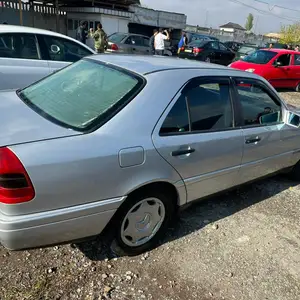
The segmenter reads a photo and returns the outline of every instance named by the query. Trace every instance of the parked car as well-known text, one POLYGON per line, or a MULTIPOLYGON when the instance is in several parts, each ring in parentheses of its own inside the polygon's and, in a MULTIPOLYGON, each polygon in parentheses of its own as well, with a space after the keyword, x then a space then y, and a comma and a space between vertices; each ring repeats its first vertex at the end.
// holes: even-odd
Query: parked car
POLYGON ((250 54, 239 61, 235 62, 230 65, 233 68, 243 70, 257 74, 263 77, 267 80, 276 88, 292 88, 297 90, 295 91, 300 91, 300 53, 295 51, 282 49, 260 49, 250 54))
POLYGON ((234 51, 235 52, 237 52, 243 44, 243 43, 236 42, 232 41, 226 41, 228 42, 224 42, 224 45, 228 48, 234 51))
POLYGON ((241 60, 242 59, 249 54, 252 54, 250 53, 254 52, 260 48, 256 45, 252 44, 245 44, 240 47, 240 48, 236 53, 234 60, 235 61, 241 60))
POLYGON ((235 55, 234 52, 229 49, 223 44, 217 41, 213 40, 195 40, 187 45, 186 47, 182 47, 178 57, 189 59, 214 63, 223 65, 227 65, 231 63, 235 55))
POLYGON ((292 172, 296 179, 300 179, 300 113, 287 106, 267 81, 257 75, 215 65, 163 57, 111 55, 104 54, 83 59, 19 91, 1 91, 0 109, 2 134, 0 140, 0 243, 10 249, 24 249, 96 236, 105 228, 110 229, 115 238, 114 249, 118 253, 134 255, 152 248, 166 232, 178 208, 204 197, 283 170, 292 172))
POLYGON ((67 36, 50 31, 21 26, 4 25, 0 25, 0 90, 7 89, 13 89, 22 88, 66 66, 71 63, 80 60, 82 57, 96 53, 91 48, 67 36))
POLYGON ((108 46, 107 51, 110 52, 118 53, 135 54, 150 54, 149 37, 143 35, 127 33, 114 33, 108 37, 108 46))

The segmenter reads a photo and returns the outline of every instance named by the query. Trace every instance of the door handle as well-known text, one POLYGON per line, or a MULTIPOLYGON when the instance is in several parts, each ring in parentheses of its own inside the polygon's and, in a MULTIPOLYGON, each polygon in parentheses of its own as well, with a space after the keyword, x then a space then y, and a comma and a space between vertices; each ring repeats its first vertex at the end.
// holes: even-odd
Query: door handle
POLYGON ((262 140, 261 139, 261 138, 257 136, 258 137, 252 137, 248 139, 246 139, 245 143, 248 144, 256 143, 262 140))
POLYGON ((173 151, 171 154, 171 155, 175 157, 178 156, 189 154, 193 153, 194 151, 195 153, 195 149, 191 148, 187 149, 185 149, 173 151))

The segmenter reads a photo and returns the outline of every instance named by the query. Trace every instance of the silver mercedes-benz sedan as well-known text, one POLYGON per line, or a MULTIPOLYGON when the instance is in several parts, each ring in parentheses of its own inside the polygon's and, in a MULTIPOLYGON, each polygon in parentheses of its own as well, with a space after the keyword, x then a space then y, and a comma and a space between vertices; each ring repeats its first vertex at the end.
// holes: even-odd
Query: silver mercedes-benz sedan
POLYGON ((166 231, 178 208, 199 199, 280 171, 290 171, 296 179, 300 179, 300 112, 286 105, 269 83, 256 75, 215 65, 181 60, 175 58, 110 55, 87 57, 22 90, 1 92, 0 112, 1 116, 0 153, 0 242, 9 249, 21 249, 60 243, 98 235, 109 225, 115 237, 114 244, 119 253, 134 255, 152 248, 166 231))

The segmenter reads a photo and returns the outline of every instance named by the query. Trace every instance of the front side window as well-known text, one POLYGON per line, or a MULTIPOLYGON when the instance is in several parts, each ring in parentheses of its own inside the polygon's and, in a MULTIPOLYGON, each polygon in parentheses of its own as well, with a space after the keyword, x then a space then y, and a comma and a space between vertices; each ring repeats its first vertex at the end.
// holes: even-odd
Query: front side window
POLYGON ((266 64, 272 60, 277 54, 277 52, 270 51, 264 50, 257 50, 257 51, 250 53, 244 58, 242 60, 246 62, 258 64, 266 64))
POLYGON ((46 53, 48 59, 55 61, 71 62, 75 62, 86 56, 93 54, 92 52, 78 44, 69 40, 50 36, 43 36, 44 45, 43 49, 43 53, 46 53))
POLYGON ((262 87, 254 81, 250 80, 240 80, 236 79, 236 87, 241 105, 243 120, 245 126, 254 126, 276 124, 281 123, 281 104, 278 100, 274 98, 262 87))
POLYGON ((162 135, 187 133, 224 130, 233 128, 233 114, 230 93, 230 87, 229 80, 225 79, 215 79, 207 80, 195 79, 190 82, 186 86, 164 121, 160 131, 162 135))
POLYGON ((291 55, 289 54, 282 54, 284 55, 280 55, 276 60, 277 63, 281 66, 288 66, 290 65, 291 55))
POLYGON ((29 59, 34 59, 36 60, 40 58, 39 55, 37 43, 35 35, 30 34, 10 33, 8 34, 1 34, 0 37, 1 42, 0 43, 0 57, 8 58, 29 59))
POLYGON ((85 131, 101 125, 114 115, 134 97, 139 90, 143 87, 144 83, 143 79, 132 74, 91 60, 81 60, 24 89, 18 93, 19 97, 32 108, 43 116, 54 122, 65 127, 81 131, 85 131))

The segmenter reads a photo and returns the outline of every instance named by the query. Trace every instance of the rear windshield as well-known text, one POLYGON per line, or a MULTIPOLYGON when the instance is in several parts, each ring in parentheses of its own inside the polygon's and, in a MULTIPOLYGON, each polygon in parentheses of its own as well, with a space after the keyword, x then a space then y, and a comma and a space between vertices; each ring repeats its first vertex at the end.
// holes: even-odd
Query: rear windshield
POLYGON ((243 61, 257 64, 266 64, 273 58, 277 55, 277 53, 272 51, 260 50, 258 50, 254 52, 249 54, 249 55, 244 58, 243 57, 243 61))
POLYGON ((245 54, 247 54, 253 52, 257 49, 256 47, 248 46, 242 46, 239 50, 238 52, 245 54))
POLYGON ((120 43, 126 36, 126 34, 119 33, 115 33, 111 35, 108 38, 109 41, 115 43, 120 43))
POLYGON ((48 77, 18 92, 19 97, 31 107, 43 116, 65 127, 81 131, 91 130, 96 126, 100 126, 114 115, 132 99, 144 85, 144 80, 137 76, 121 69, 117 69, 101 63, 89 59, 85 59, 71 65, 48 77))
POLYGON ((188 46, 193 47, 197 47, 201 48, 202 47, 206 44, 207 44, 207 40, 203 40, 204 39, 200 40, 195 40, 188 44, 188 46))

